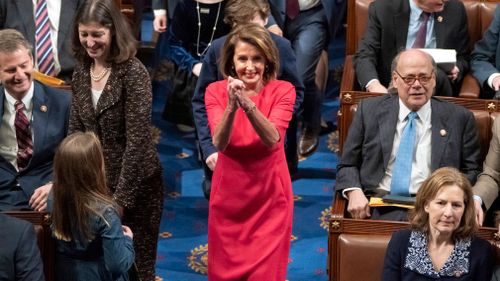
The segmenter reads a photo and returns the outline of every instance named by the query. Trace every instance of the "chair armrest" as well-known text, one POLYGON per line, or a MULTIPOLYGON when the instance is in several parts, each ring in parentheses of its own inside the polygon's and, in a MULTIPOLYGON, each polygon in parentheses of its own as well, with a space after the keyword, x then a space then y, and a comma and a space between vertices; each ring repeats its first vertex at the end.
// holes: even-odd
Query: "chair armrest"
POLYGON ((479 83, 475 77, 470 74, 466 74, 463 80, 459 95, 459 97, 464 98, 479 98, 480 92, 480 87, 479 83))
POLYGON ((347 207, 347 200, 342 196, 341 192, 336 192, 334 198, 332 205, 332 219, 335 220, 342 219, 346 217, 347 211, 346 213, 347 207))
POLYGON ((346 55, 344 63, 343 71, 340 88, 341 91, 352 91, 356 90, 357 83, 353 61, 353 55, 346 55))

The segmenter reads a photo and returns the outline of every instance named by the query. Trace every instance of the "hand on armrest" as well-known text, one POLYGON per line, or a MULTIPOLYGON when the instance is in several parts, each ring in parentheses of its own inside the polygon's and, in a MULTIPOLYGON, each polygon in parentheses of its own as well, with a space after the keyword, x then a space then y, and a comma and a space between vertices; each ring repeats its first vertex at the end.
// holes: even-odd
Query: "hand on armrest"
POLYGON ((384 86, 377 80, 373 80, 369 82, 366 88, 368 92, 381 93, 388 93, 388 89, 384 86))
POLYGON ((479 225, 477 226, 482 226, 484 218, 484 213, 482 207, 482 201, 480 197, 478 198, 474 198, 474 203, 476 214, 476 223, 479 225))
POLYGON ((368 204, 369 202, 368 200, 361 189, 352 189, 354 190, 348 192, 347 195, 348 199, 348 203, 347 210, 353 218, 358 219, 363 219, 371 217, 370 208, 368 204))

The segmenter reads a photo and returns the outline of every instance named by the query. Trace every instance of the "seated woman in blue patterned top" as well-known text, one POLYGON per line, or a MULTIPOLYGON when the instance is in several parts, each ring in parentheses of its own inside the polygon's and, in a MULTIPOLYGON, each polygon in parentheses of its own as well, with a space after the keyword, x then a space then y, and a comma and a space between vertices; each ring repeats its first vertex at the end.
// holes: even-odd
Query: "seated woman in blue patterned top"
POLYGON ((410 216, 411 230, 402 230, 394 233, 388 245, 382 278, 383 281, 402 280, 451 280, 490 281, 492 274, 492 248, 488 242, 474 235, 477 229, 473 199, 470 183, 457 169, 444 167, 437 170, 425 181, 417 194, 415 207, 410 216))

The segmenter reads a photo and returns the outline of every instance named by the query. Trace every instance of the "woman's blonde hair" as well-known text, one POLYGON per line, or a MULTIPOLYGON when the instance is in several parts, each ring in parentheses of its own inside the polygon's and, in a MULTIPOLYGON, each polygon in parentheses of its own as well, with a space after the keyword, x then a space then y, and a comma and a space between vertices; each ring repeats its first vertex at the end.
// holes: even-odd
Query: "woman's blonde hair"
POLYGON ((54 235, 57 239, 68 241, 78 241, 82 243, 86 243, 94 238, 90 225, 91 218, 95 216, 102 216, 103 210, 102 206, 116 206, 109 193, 106 183, 103 154, 100 142, 96 135, 90 132, 78 132, 65 138, 60 145, 54 157, 54 170, 53 191, 54 201, 52 215, 52 227, 54 235))
POLYGON ((471 236, 477 229, 475 214, 475 208, 474 204, 471 184, 465 176, 455 168, 447 167, 443 167, 433 172, 430 177, 425 180, 417 193, 415 207, 410 213, 410 221, 412 228, 423 232, 427 234, 429 233, 429 215, 425 210, 425 206, 436 197, 437 193, 445 186, 456 185, 464 192, 464 211, 458 228, 454 231, 453 236, 455 238, 465 238, 471 236))
POLYGON ((269 4, 267 0, 225 0, 227 1, 224 13, 224 22, 232 27, 234 27, 243 24, 250 23, 255 16, 258 15, 260 16, 262 20, 267 20, 269 16, 270 10, 269 4))

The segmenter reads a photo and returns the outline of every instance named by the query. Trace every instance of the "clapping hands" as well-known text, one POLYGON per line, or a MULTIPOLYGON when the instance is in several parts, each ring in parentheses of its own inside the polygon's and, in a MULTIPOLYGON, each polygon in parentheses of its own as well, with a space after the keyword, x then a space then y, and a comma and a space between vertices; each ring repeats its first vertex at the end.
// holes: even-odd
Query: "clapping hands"
POLYGON ((245 86, 244 82, 238 79, 228 76, 228 84, 227 88, 229 99, 228 103, 228 107, 233 111, 239 107, 246 111, 252 108, 254 104, 247 95, 244 94, 245 86))

